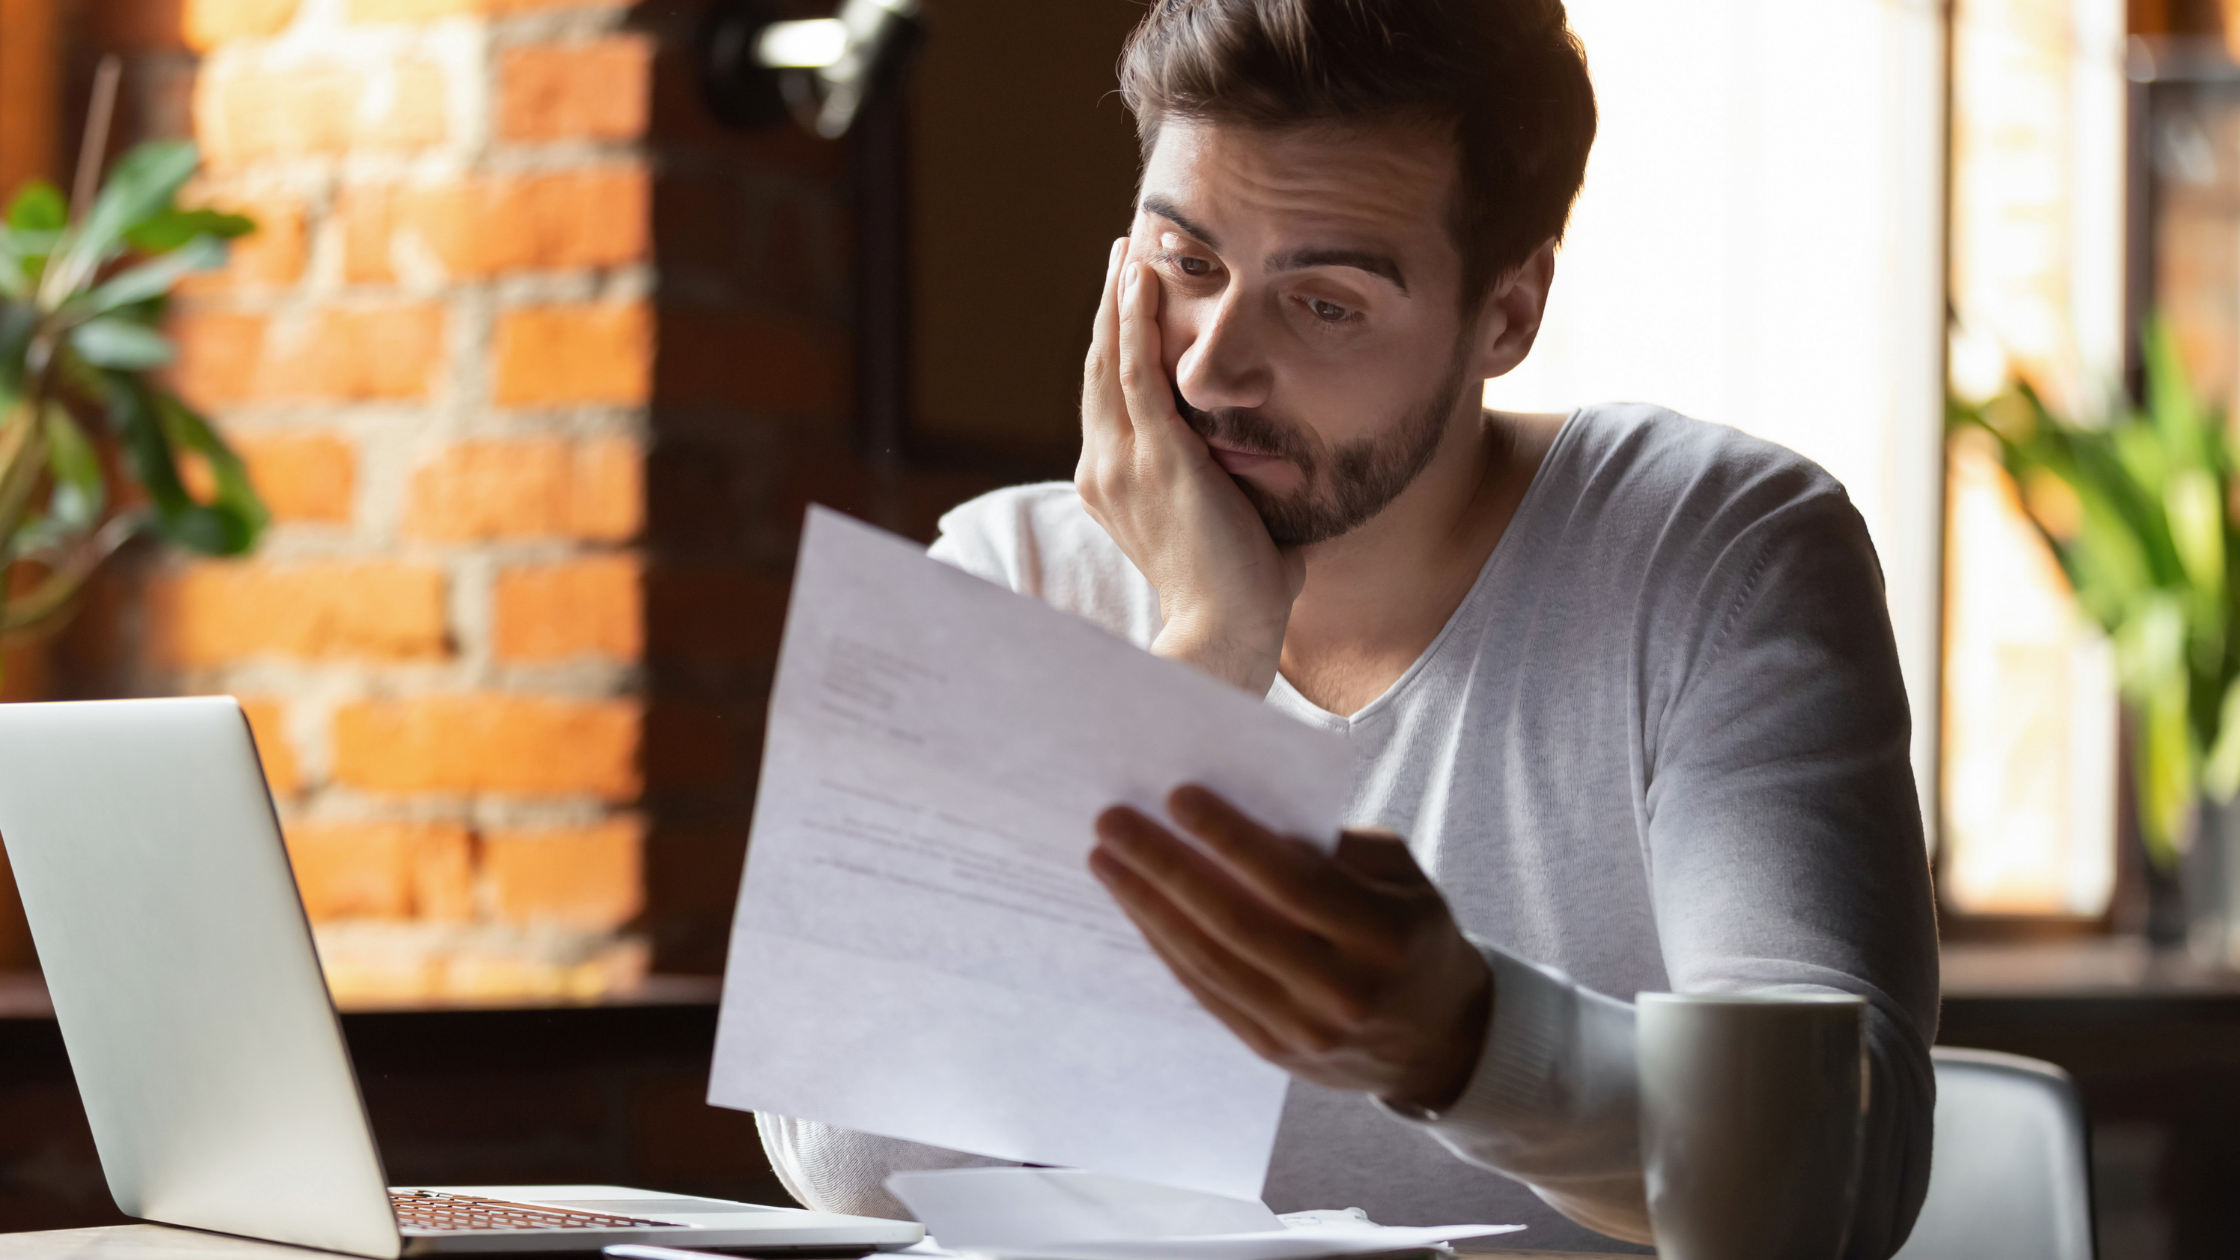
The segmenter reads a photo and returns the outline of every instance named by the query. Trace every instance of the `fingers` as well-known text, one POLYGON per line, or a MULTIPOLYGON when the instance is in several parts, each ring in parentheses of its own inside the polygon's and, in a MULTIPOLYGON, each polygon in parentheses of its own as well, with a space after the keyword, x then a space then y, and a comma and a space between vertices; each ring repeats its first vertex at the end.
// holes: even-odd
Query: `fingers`
POLYGON ((1393 949, 1399 928, 1389 907, 1333 861, 1302 841, 1269 831, 1214 793, 1192 784, 1173 791, 1168 802, 1171 815, 1219 857, 1238 881, 1306 927, 1342 945, 1382 955, 1393 949))
POLYGON ((1387 829, 1365 828, 1343 830, 1334 856, 1338 864, 1359 875, 1375 881, 1405 888, 1428 888, 1430 882, 1399 835, 1387 829))
POLYGON ((1108 269, 1084 369, 1083 421, 1085 430, 1117 424, 1125 428, 1128 422, 1119 381, 1121 282, 1130 245, 1127 237, 1115 239, 1108 254, 1108 269))
POLYGON ((1082 447, 1076 471, 1076 484, 1082 489, 1084 505, 1096 518, 1101 497, 1096 491, 1101 480, 1124 465, 1132 431, 1118 377, 1119 311, 1119 283, 1129 246, 1127 237, 1115 239, 1109 252, 1105 286, 1092 332, 1092 342, 1085 359, 1081 409, 1082 447))
POLYGON ((1185 426, 1174 404, 1173 387, 1164 369, 1161 331, 1158 319, 1161 290, 1158 281, 1147 265, 1129 260, 1123 266, 1118 320, 1119 382, 1131 423, 1138 435, 1170 433, 1185 426))
POLYGON ((1350 1021, 1366 1014, 1366 1001, 1345 984, 1345 965, 1329 942, 1301 928, 1242 887, 1207 856, 1136 811, 1116 807, 1098 820, 1098 854, 1110 860, 1091 864, 1141 926, 1145 917, 1158 927, 1169 947, 1194 958, 1201 974, 1224 986, 1235 1000, 1248 1004, 1263 997, 1271 984, 1329 1020, 1350 1021))
POLYGON ((1276 1058, 1295 1047, 1324 1048, 1337 1041, 1335 1032, 1300 1006, 1276 979, 1250 965, 1209 936, 1174 902, 1112 855, 1100 851, 1092 856, 1092 868, 1175 977, 1206 1008, 1264 1058, 1276 1058))

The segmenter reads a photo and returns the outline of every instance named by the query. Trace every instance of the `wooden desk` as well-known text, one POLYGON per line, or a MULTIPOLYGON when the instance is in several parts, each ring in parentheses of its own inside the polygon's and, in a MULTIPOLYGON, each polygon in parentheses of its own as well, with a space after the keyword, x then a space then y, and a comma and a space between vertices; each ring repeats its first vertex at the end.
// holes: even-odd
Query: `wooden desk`
MULTIPOLYGON (((137 1224, 72 1230, 0 1235, 0 1260, 300 1260, 328 1253, 158 1225, 137 1224)), ((1526 1260, 1533 1257, 1567 1260, 1621 1260, 1597 1253, 1478 1250, 1463 1242, 1456 1251, 1488 1260, 1526 1260)))
MULTIPOLYGON (((400 1184, 610 1183, 645 1185, 752 1201, 787 1201, 763 1159, 749 1116, 704 1105, 704 1090, 715 1019, 715 985, 703 979, 649 992, 638 1001, 532 1009, 431 1009, 346 1011, 343 1020, 392 1180, 400 1184)), ((2152 955, 2132 942, 2100 939, 1946 948, 1942 1043, 2018 1053, 2059 1063, 2076 1078, 2094 1126, 2097 1210, 2104 1257, 2227 1257, 2240 1228, 2240 981, 2152 955)), ((0 1229, 56 1229, 116 1222, 43 988, 0 981, 0 1229)))

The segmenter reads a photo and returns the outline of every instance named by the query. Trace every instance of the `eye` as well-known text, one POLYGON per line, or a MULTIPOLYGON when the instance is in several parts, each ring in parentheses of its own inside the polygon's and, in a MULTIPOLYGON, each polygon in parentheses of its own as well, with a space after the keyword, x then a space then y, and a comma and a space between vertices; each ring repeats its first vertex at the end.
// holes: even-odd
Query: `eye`
POLYGON ((1195 277, 1207 275, 1212 269, 1211 263, 1206 259, 1189 256, 1180 256, 1177 261, 1178 268, 1186 275, 1195 277))
POLYGON ((1351 313, 1346 307, 1318 298, 1307 298, 1306 304, 1311 313, 1324 322, 1343 322, 1351 313))

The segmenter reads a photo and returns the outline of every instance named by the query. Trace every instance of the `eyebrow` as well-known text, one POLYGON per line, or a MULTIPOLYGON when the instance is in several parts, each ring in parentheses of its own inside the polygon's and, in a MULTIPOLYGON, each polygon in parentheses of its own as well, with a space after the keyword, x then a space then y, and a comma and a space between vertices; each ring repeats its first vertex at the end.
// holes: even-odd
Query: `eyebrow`
MULTIPOLYGON (((1336 248, 1306 248, 1271 257, 1266 264, 1270 271, 1283 272, 1326 266, 1337 266, 1357 269, 1387 280, 1406 296, 1410 291, 1398 262, 1386 255, 1367 250, 1336 248)), ((1170 201, 1154 195, 1141 198, 1140 209, 1170 221, 1211 249, 1218 251, 1219 247, 1212 234, 1189 219, 1170 201)))
POLYGON ((1143 197, 1139 204, 1141 209, 1166 219, 1178 226, 1211 249, 1218 251, 1219 246, 1212 234, 1191 221, 1171 202, 1155 195, 1143 197))
POLYGON ((1338 266, 1358 269, 1386 279, 1405 296, 1410 291, 1398 264, 1388 256, 1365 250, 1330 248, 1310 248, 1272 257, 1265 263, 1270 271, 1280 272, 1327 266, 1338 266))

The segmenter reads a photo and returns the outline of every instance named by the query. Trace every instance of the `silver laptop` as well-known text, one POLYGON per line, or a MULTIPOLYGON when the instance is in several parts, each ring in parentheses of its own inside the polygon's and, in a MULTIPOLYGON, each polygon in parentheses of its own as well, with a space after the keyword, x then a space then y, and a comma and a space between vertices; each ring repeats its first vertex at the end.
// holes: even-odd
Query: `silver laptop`
POLYGON ((244 716, 230 697, 51 704, 0 705, 0 825, 108 1183, 121 1211, 149 1220, 375 1257, 457 1252, 592 1251, 614 1243, 756 1250, 898 1250, 923 1238, 916 1224, 602 1186, 388 1187, 244 716))

